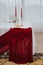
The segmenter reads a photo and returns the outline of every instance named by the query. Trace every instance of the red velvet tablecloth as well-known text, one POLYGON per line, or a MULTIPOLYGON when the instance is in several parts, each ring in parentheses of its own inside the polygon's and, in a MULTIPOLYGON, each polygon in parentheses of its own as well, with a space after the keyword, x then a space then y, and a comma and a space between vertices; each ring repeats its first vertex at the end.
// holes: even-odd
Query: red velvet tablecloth
POLYGON ((0 37, 0 54, 4 53, 5 52, 9 49, 10 37, 10 30, 1 36, 0 37))
POLYGON ((9 55, 9 60, 17 63, 23 63, 32 62, 33 61, 32 48, 33 44, 32 46, 32 28, 13 28, 11 29, 6 33, 0 37, 0 54, 6 52, 4 51, 10 50, 9 55))
POLYGON ((25 28, 27 29, 23 28, 14 28, 10 30, 11 36, 11 40, 12 40, 10 44, 10 49, 9 60, 14 62, 17 63, 21 63, 19 64, 23 63, 32 62, 33 61, 32 48, 32 29, 30 28, 25 28))

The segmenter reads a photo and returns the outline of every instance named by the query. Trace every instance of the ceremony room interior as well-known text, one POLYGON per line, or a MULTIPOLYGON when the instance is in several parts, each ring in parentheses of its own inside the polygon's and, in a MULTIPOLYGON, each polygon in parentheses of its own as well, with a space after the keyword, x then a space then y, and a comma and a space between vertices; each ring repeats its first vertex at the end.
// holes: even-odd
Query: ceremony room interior
POLYGON ((0 65, 43 65, 43 0, 0 0, 0 65))

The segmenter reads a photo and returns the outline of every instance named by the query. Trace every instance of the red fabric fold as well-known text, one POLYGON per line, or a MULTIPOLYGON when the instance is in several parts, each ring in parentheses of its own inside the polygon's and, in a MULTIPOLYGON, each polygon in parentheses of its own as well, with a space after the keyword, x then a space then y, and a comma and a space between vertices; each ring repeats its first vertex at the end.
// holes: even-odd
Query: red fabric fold
POLYGON ((9 48, 10 51, 9 56, 9 60, 12 61, 16 63, 21 63, 19 64, 23 63, 32 62, 33 61, 32 48, 32 29, 30 28, 22 29, 24 28, 14 28, 10 30, 11 34, 11 40, 12 40, 10 44, 10 50, 9 48))
POLYGON ((6 45, 1 48, 0 49, 0 54, 2 54, 8 50, 10 48, 8 47, 10 46, 6 45))
POLYGON ((9 51, 9 47, 10 39, 10 30, 1 36, 0 37, 0 54, 1 54, 7 51, 8 49, 9 51))

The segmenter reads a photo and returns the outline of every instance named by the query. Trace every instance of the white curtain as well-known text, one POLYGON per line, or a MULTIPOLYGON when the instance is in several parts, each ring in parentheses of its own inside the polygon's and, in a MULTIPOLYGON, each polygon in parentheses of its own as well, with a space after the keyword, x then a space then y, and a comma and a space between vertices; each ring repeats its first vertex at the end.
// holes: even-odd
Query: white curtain
MULTIPOLYGON (((43 0, 4 0, 0 0, 0 21, 2 18, 3 22, 10 22, 8 21, 12 19, 13 21, 14 17, 15 13, 14 14, 15 10, 14 9, 15 5, 15 1, 16 1, 16 5, 19 10, 17 11, 19 12, 18 15, 19 21, 21 20, 20 16, 20 12, 21 2, 22 1, 23 13, 23 20, 24 18, 26 22, 27 21, 31 22, 34 28, 34 30, 40 31, 42 31, 43 24, 42 26, 43 22, 43 0), (41 23, 41 27, 40 25, 41 23), (36 28, 37 26, 37 30, 36 28), (41 5, 41 6, 40 7, 40 5, 41 5), (19 7, 18 8, 18 6, 19 6, 19 7), (41 30, 39 30, 39 29, 40 29, 41 30)), ((19 23, 20 23, 21 22, 19 22, 19 23)))
MULTIPOLYGON (((20 8, 22 7, 23 8, 23 18, 25 18, 26 20, 30 17, 28 15, 29 12, 28 12, 28 10, 29 9, 28 6, 32 6, 32 5, 35 6, 35 5, 40 5, 40 0, 0 0, 1 5, 0 5, 0 13, 1 15, 0 15, 0 18, 2 18, 3 20, 5 20, 5 21, 9 21, 10 19, 14 19, 14 15, 16 14, 14 12, 16 11, 14 9, 15 9, 15 4, 17 6, 17 9, 19 13, 18 14, 20 19, 20 8), (17 1, 15 2, 15 1, 17 1), (2 6, 1 6, 2 5, 2 6), (19 10, 18 9, 19 9, 19 10), (26 19, 27 18, 27 19, 26 19)), ((43 0, 41 0, 43 5, 43 0)))

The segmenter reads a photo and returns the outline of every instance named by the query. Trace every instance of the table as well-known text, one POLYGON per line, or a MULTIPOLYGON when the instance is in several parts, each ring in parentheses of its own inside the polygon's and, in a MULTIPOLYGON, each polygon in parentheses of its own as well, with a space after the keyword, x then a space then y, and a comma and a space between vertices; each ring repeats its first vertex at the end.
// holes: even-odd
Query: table
MULTIPOLYGON (((24 22, 24 20, 22 24, 24 25, 20 27, 23 28, 27 28, 31 27, 32 28, 32 32, 33 42, 33 56, 35 54, 36 50, 36 45, 37 47, 34 34, 33 25, 32 27, 31 22, 24 22)), ((8 31, 9 31, 11 27, 12 28, 16 27, 14 23, 0 23, 1 24, 0 27, 1 32, 0 30, 0 36, 4 34, 8 31)))

